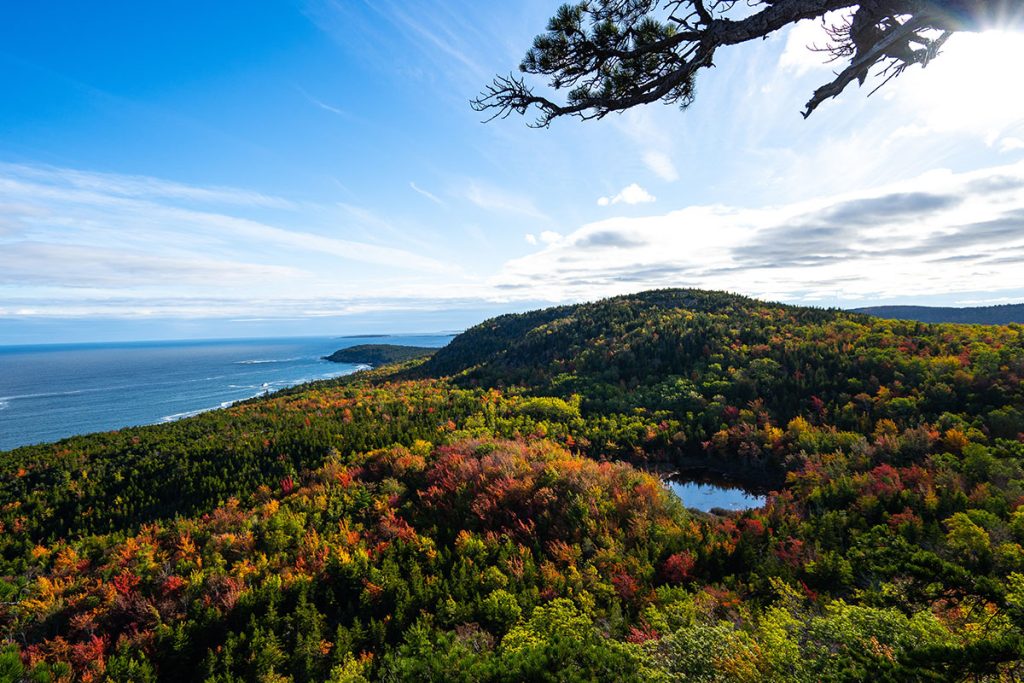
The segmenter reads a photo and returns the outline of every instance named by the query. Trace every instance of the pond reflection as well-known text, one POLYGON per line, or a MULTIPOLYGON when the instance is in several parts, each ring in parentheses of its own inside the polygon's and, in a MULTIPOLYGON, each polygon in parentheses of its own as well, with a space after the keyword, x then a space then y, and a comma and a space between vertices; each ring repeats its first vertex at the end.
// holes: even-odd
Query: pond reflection
POLYGON ((732 482, 705 473, 697 474, 684 472, 661 476, 663 483, 671 492, 679 498, 686 507, 707 512, 717 509, 732 511, 739 511, 761 507, 766 503, 766 497, 748 490, 732 482))

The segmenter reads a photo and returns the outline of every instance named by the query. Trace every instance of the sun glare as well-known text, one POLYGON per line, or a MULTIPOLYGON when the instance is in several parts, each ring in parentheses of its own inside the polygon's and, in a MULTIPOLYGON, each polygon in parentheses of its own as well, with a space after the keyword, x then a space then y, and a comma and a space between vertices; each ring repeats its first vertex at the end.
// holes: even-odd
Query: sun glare
POLYGON ((919 109, 933 128, 947 129, 974 128, 1001 129, 1024 122, 1024 90, 1019 85, 1020 54, 1024 44, 1024 33, 998 30, 976 33, 958 33, 951 38, 941 54, 926 68, 925 72, 898 85, 907 87, 914 107, 919 109))

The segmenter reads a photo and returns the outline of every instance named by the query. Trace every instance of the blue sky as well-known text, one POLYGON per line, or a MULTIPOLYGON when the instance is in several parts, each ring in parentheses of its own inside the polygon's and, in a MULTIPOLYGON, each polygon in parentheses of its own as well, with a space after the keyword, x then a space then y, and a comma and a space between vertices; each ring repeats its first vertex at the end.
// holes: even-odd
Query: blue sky
POLYGON ((1024 93, 1009 87, 1023 35, 1003 32, 954 36, 941 57, 924 70, 915 69, 873 96, 853 89, 803 121, 801 105, 832 72, 806 45, 822 40, 813 22, 766 41, 723 51, 714 69, 699 80, 697 102, 686 112, 658 104, 595 122, 558 121, 548 130, 529 130, 519 118, 483 124, 467 103, 495 74, 511 70, 558 2, 391 2, 284 0, 276 2, 81 2, 8 3, 0 29, 0 343, 457 329, 496 313, 666 286, 710 287, 797 303, 850 306, 887 302, 962 305, 1024 301, 1024 93))

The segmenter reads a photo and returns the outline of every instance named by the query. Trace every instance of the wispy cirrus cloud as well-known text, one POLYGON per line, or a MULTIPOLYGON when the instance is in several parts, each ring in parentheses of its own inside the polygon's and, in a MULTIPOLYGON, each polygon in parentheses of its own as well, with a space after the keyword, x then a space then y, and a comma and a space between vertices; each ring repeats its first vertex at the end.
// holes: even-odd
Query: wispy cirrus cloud
POLYGON ((298 268, 205 258, 194 256, 188 259, 172 258, 131 250, 69 244, 51 244, 28 241, 6 243, 0 253, 0 285, 45 285, 62 288, 132 288, 138 290, 176 286, 198 286, 225 285, 246 286, 268 279, 291 279, 303 277, 304 273, 298 268))
POLYGON ((508 191, 478 180, 472 180, 467 183, 462 192, 463 197, 471 203, 482 209, 519 215, 551 222, 550 218, 536 206, 533 199, 528 196, 519 193, 508 191))
POLYGON ((384 11, 387 17, 414 37, 424 42, 428 53, 443 55, 459 64, 466 69, 471 77, 482 79, 489 75, 488 70, 484 68, 469 54, 470 50, 463 37, 467 34, 452 29, 445 20, 442 12, 432 12, 426 17, 418 17, 404 10, 410 5, 404 4, 400 7, 390 3, 384 11))
POLYGON ((443 207, 447 206, 445 202, 432 193, 418 186, 414 181, 410 181, 409 185, 412 190, 436 204, 443 207))
POLYGON ((104 198, 114 199, 118 197, 157 200, 171 200, 196 203, 283 209, 295 209, 297 204, 287 199, 241 189, 224 187, 201 187, 150 177, 86 171, 45 165, 16 164, 0 162, 0 191, 6 190, 5 194, 28 189, 34 190, 33 196, 73 198, 89 201, 102 202, 104 198))
POLYGON ((200 255, 219 249, 231 255, 269 247, 327 255, 340 259, 402 269, 444 273, 450 266, 422 255, 394 247, 346 239, 335 234, 283 227, 239 214, 235 209, 290 209, 290 221, 302 222, 305 208, 292 202, 242 190, 195 187, 148 178, 86 173, 73 170, 5 165, 0 167, 0 202, 20 206, 18 230, 13 233, 38 241, 75 242, 109 246, 113 251, 125 245, 179 254, 201 249, 200 255))
MULTIPOLYGON (((457 10, 444 3, 429 3, 415 4, 384 1, 361 5, 333 0, 307 0, 306 13, 321 30, 362 59, 372 61, 378 69, 407 75, 413 73, 428 80, 453 80, 467 87, 477 87, 492 77, 491 68, 484 66, 489 47, 494 43, 494 35, 482 27, 490 18, 483 7, 469 6, 457 10)), ((494 26, 496 32, 502 27, 494 26)))
POLYGON ((673 182, 679 179, 679 174, 673 161, 666 153, 654 150, 649 150, 643 154, 643 161, 646 166, 661 179, 667 182, 673 182))
POLYGON ((348 113, 341 109, 332 105, 328 104, 322 100, 312 95, 300 86, 296 86, 296 90, 308 101, 315 106, 325 111, 341 116, 348 116, 348 113))
POLYGON ((5 300, 22 299, 36 303, 18 308, 58 314, 54 302, 64 299, 110 301, 130 291, 139 297, 192 299, 197 293, 215 290, 241 307, 288 298, 311 300, 370 287, 394 292, 422 281, 458 278, 459 268, 418 251, 402 248, 401 230, 381 223, 381 219, 354 206, 339 213, 336 207, 301 204, 244 190, 195 187, 153 178, 86 173, 70 169, 5 164, 0 166, 0 292, 5 300), (378 234, 389 227, 396 236, 383 244, 347 238, 346 232, 366 232, 369 220, 378 234))

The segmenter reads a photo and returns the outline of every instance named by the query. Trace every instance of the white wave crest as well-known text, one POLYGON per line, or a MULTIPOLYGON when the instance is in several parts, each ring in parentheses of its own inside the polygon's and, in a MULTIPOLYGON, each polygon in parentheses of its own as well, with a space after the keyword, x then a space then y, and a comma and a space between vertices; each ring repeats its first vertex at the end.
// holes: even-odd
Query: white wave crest
POLYGON ((255 359, 236 361, 235 364, 242 365, 253 365, 272 364, 293 362, 311 359, 306 357, 289 357, 291 358, 275 359, 255 359))

